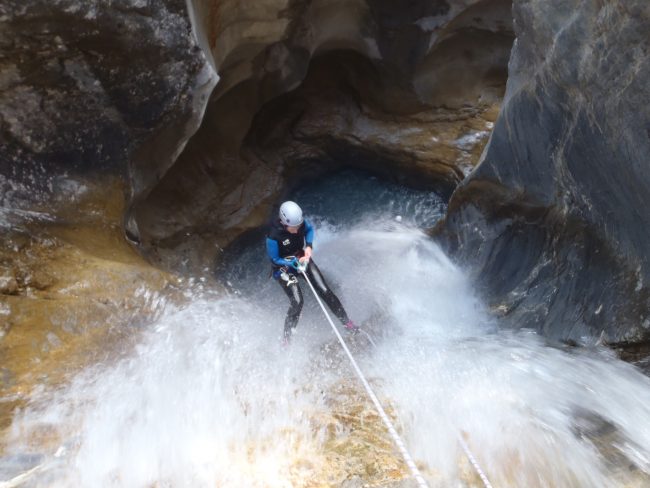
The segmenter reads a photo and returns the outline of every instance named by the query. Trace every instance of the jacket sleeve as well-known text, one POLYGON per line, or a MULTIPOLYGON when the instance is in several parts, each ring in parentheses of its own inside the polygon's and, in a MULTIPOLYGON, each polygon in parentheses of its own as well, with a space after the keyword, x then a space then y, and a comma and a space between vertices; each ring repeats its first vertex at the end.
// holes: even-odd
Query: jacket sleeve
POLYGON ((278 243, 273 239, 266 237, 266 245, 267 253, 271 261, 275 264, 279 266, 285 266, 288 264, 287 261, 280 257, 278 243))
POLYGON ((305 227, 305 240, 306 246, 313 247, 313 242, 315 235, 314 229, 311 223, 307 220, 304 221, 305 227))

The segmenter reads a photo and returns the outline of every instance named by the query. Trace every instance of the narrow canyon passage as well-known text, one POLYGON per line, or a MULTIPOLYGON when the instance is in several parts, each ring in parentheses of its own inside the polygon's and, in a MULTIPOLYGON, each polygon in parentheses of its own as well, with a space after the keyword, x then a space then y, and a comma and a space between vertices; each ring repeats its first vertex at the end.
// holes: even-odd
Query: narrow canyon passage
MULTIPOLYGON (((602 348, 573 350, 549 345, 533 332, 503 332, 476 296, 462 270, 455 267, 424 231, 444 215, 445 201, 430 191, 410 190, 367 173, 347 169, 300 188, 290 196, 301 203, 318 228, 314 256, 353 317, 374 337, 376 348, 361 336, 347 337, 355 355, 393 417, 430 486, 482 486, 458 445, 457 436, 463 435, 495 486, 646 486, 650 479, 650 431, 650 379, 602 348)), ((218 272, 229 292, 215 296, 196 287, 187 292, 189 303, 180 309, 170 304, 155 324, 140 333, 136 344, 111 360, 90 367, 64 388, 36 393, 30 406, 15 416, 6 453, 0 464, 3 481, 38 466, 24 486, 151 486, 190 487, 409 486, 408 473, 313 299, 308 299, 294 341, 288 350, 279 343, 287 300, 269 276, 261 236, 253 234, 228 250, 218 272)))
POLYGON ((650 149, 650 2, 644 0, 160 0, 4 0, 0 12, 0 488, 240 488, 413 488, 414 480, 307 285, 303 312, 290 345, 282 343, 288 299, 271 275, 263 238, 280 202, 297 200, 316 229, 314 260, 363 333, 343 335, 430 487, 476 488, 490 485, 480 478, 465 443, 495 488, 638 488, 650 486, 650 174, 650 149))

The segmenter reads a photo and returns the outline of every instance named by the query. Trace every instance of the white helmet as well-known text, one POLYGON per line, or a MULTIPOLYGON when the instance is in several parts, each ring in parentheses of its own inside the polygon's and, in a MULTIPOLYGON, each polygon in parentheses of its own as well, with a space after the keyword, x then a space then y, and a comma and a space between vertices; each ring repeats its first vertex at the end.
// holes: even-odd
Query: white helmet
POLYGON ((295 202, 291 201, 286 201, 280 206, 279 213, 279 217, 281 222, 286 226, 290 226, 292 227, 301 225, 303 221, 303 214, 301 209, 295 202))

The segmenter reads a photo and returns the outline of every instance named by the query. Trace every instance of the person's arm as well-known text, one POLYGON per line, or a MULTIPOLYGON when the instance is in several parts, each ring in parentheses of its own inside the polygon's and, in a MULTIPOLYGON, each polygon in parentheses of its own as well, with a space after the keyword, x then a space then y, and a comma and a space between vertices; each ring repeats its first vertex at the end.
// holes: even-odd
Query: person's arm
POLYGON ((279 254, 279 247, 277 241, 274 240, 267 237, 266 240, 266 245, 267 253, 269 257, 273 263, 279 266, 285 266, 289 263, 285 259, 281 258, 279 254))
POLYGON ((315 235, 314 229, 311 223, 307 220, 304 221, 305 227, 305 239, 306 247, 314 248, 313 247, 313 242, 315 235))
POLYGON ((309 221, 305 220, 304 222, 305 228, 305 241, 304 256, 300 260, 301 263, 311 260, 313 245, 314 234, 314 229, 309 221))

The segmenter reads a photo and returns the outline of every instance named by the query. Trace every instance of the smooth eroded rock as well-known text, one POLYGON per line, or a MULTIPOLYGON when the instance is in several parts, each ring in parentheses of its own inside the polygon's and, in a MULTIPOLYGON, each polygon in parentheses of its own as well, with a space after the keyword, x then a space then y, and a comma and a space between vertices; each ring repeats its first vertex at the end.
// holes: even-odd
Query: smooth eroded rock
POLYGON ((38 203, 49 203, 66 189, 57 188, 56 179, 63 175, 102 178, 105 174, 118 175, 129 183, 129 197, 146 192, 173 162, 183 144, 199 123, 207 97, 217 78, 194 37, 184 0, 116 0, 109 2, 94 0, 7 0, 0 5, 0 131, 0 187, 3 191, 0 200, 6 208, 32 208, 38 203))
POLYGON ((276 200, 291 186, 342 164, 361 167, 403 182, 420 184, 449 194, 477 159, 504 90, 507 63, 513 38, 509 0, 462 1, 416 1, 403 4, 378 0, 322 0, 314 2, 270 0, 237 2, 193 1, 198 30, 203 33, 220 76, 201 126, 173 166, 147 198, 137 202, 133 214, 139 228, 143 252, 155 263, 178 271, 207 273, 212 269, 221 249, 244 231, 265 223, 276 200))
POLYGON ((644 342, 650 340, 650 211, 650 167, 647 163, 650 150, 650 57, 649 53, 650 5, 645 1, 619 2, 536 0, 513 2, 517 40, 512 55, 505 102, 482 162, 452 196, 446 221, 439 231, 453 254, 472 267, 495 309, 507 316, 514 327, 532 327, 553 338, 579 342, 602 341, 610 343, 644 342))

